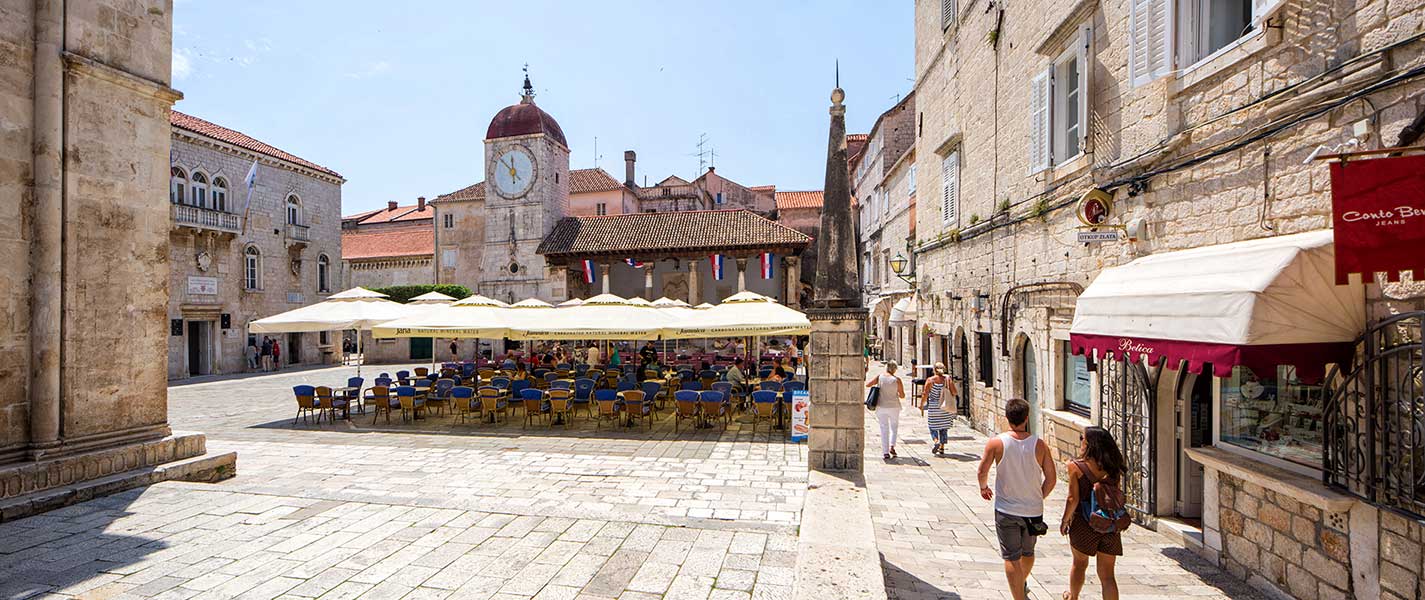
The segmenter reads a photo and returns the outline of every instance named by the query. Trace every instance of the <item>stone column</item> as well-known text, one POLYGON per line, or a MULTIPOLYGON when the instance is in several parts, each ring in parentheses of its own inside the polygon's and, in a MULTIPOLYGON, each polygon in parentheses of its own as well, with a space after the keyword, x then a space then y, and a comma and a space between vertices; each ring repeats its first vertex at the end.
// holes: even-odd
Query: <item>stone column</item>
POLYGON ((800 308, 800 299, 799 295, 800 289, 800 261, 798 257, 788 256, 783 259, 783 270, 786 292, 786 305, 793 308, 800 308))
POLYGON ((609 278, 611 267, 610 263, 601 263, 600 267, 602 282, 602 293, 606 294, 610 293, 610 283, 609 278))
POLYGON ((687 260, 689 293, 687 302, 691 305, 696 306, 699 302, 699 287, 698 260, 687 260))
POLYGON ((651 264, 644 267, 645 275, 645 299, 652 301, 655 299, 654 292, 654 279, 653 275, 654 265, 651 264))
POLYGON ((36 2, 33 61, 34 75, 33 113, 33 219, 31 223, 30 332, 29 437, 31 458, 37 460, 59 445, 61 389, 61 347, 64 343, 61 330, 64 204, 62 181, 64 167, 61 153, 64 143, 63 62, 64 4, 56 2, 36 2))
POLYGON ((739 292, 746 291, 746 280, 745 275, 747 263, 747 258, 736 258, 737 272, 738 290, 739 292))
POLYGON ((814 422, 810 435, 809 467, 816 470, 862 472, 863 466, 865 409, 863 396, 866 365, 862 350, 862 340, 866 311, 860 308, 832 309, 812 309, 808 314, 812 326, 809 357, 809 385, 814 422))

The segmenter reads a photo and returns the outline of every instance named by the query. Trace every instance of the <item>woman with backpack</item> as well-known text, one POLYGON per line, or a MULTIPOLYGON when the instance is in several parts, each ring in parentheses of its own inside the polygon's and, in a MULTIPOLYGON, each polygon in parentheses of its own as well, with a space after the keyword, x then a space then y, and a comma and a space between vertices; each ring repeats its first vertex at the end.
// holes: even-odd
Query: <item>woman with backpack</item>
POLYGON ((1078 600, 1090 558, 1096 558, 1096 570, 1102 584, 1104 600, 1118 600, 1119 596, 1115 575, 1115 561, 1122 553, 1121 531, 1129 522, 1119 481, 1124 474, 1124 459, 1112 435, 1102 427, 1092 426, 1085 429, 1078 459, 1069 461, 1067 468, 1069 494, 1060 528, 1061 534, 1068 535, 1073 555, 1068 591, 1064 595, 1065 600, 1078 600))

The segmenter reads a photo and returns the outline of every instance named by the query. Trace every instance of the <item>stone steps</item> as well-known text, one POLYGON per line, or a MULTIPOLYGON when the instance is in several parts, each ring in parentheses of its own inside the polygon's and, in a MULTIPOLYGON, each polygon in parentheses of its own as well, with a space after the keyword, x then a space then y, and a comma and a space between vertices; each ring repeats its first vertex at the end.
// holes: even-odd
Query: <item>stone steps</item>
POLYGON ((210 483, 233 477, 236 473, 236 452, 218 454, 205 454, 162 464, 134 469, 66 485, 50 488, 19 496, 0 500, 0 523, 15 520, 134 488, 172 480, 210 483))

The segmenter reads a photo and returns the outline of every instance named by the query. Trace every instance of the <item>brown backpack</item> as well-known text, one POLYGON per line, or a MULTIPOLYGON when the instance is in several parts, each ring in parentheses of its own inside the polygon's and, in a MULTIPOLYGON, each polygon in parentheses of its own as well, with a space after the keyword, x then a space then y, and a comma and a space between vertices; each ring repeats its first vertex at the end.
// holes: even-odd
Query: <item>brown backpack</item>
MULTIPOLYGON (((1119 478, 1112 479, 1100 478, 1092 482, 1092 493, 1088 499, 1088 524, 1095 531, 1101 533, 1111 533, 1125 531, 1132 523, 1126 504, 1126 496, 1119 484, 1119 478)), ((1093 477, 1093 472, 1080 460, 1078 466, 1084 476, 1093 477)))

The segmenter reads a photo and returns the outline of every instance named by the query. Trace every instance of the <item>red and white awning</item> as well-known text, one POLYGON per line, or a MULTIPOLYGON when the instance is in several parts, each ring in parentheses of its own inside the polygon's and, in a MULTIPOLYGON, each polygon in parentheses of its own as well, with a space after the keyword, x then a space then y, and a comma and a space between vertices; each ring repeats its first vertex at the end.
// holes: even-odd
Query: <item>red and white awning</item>
POLYGON ((1218 376, 1228 375, 1234 366, 1243 365, 1265 374, 1279 364, 1294 364, 1303 380, 1319 379, 1326 364, 1345 360, 1365 324, 1364 290, 1362 284, 1335 286, 1332 231, 1322 230, 1152 255, 1103 271, 1078 298, 1070 336, 1074 354, 1095 351, 1099 357, 1112 356, 1135 362, 1143 358, 1152 363, 1187 361, 1189 370, 1200 372, 1204 363, 1212 363, 1218 376))

